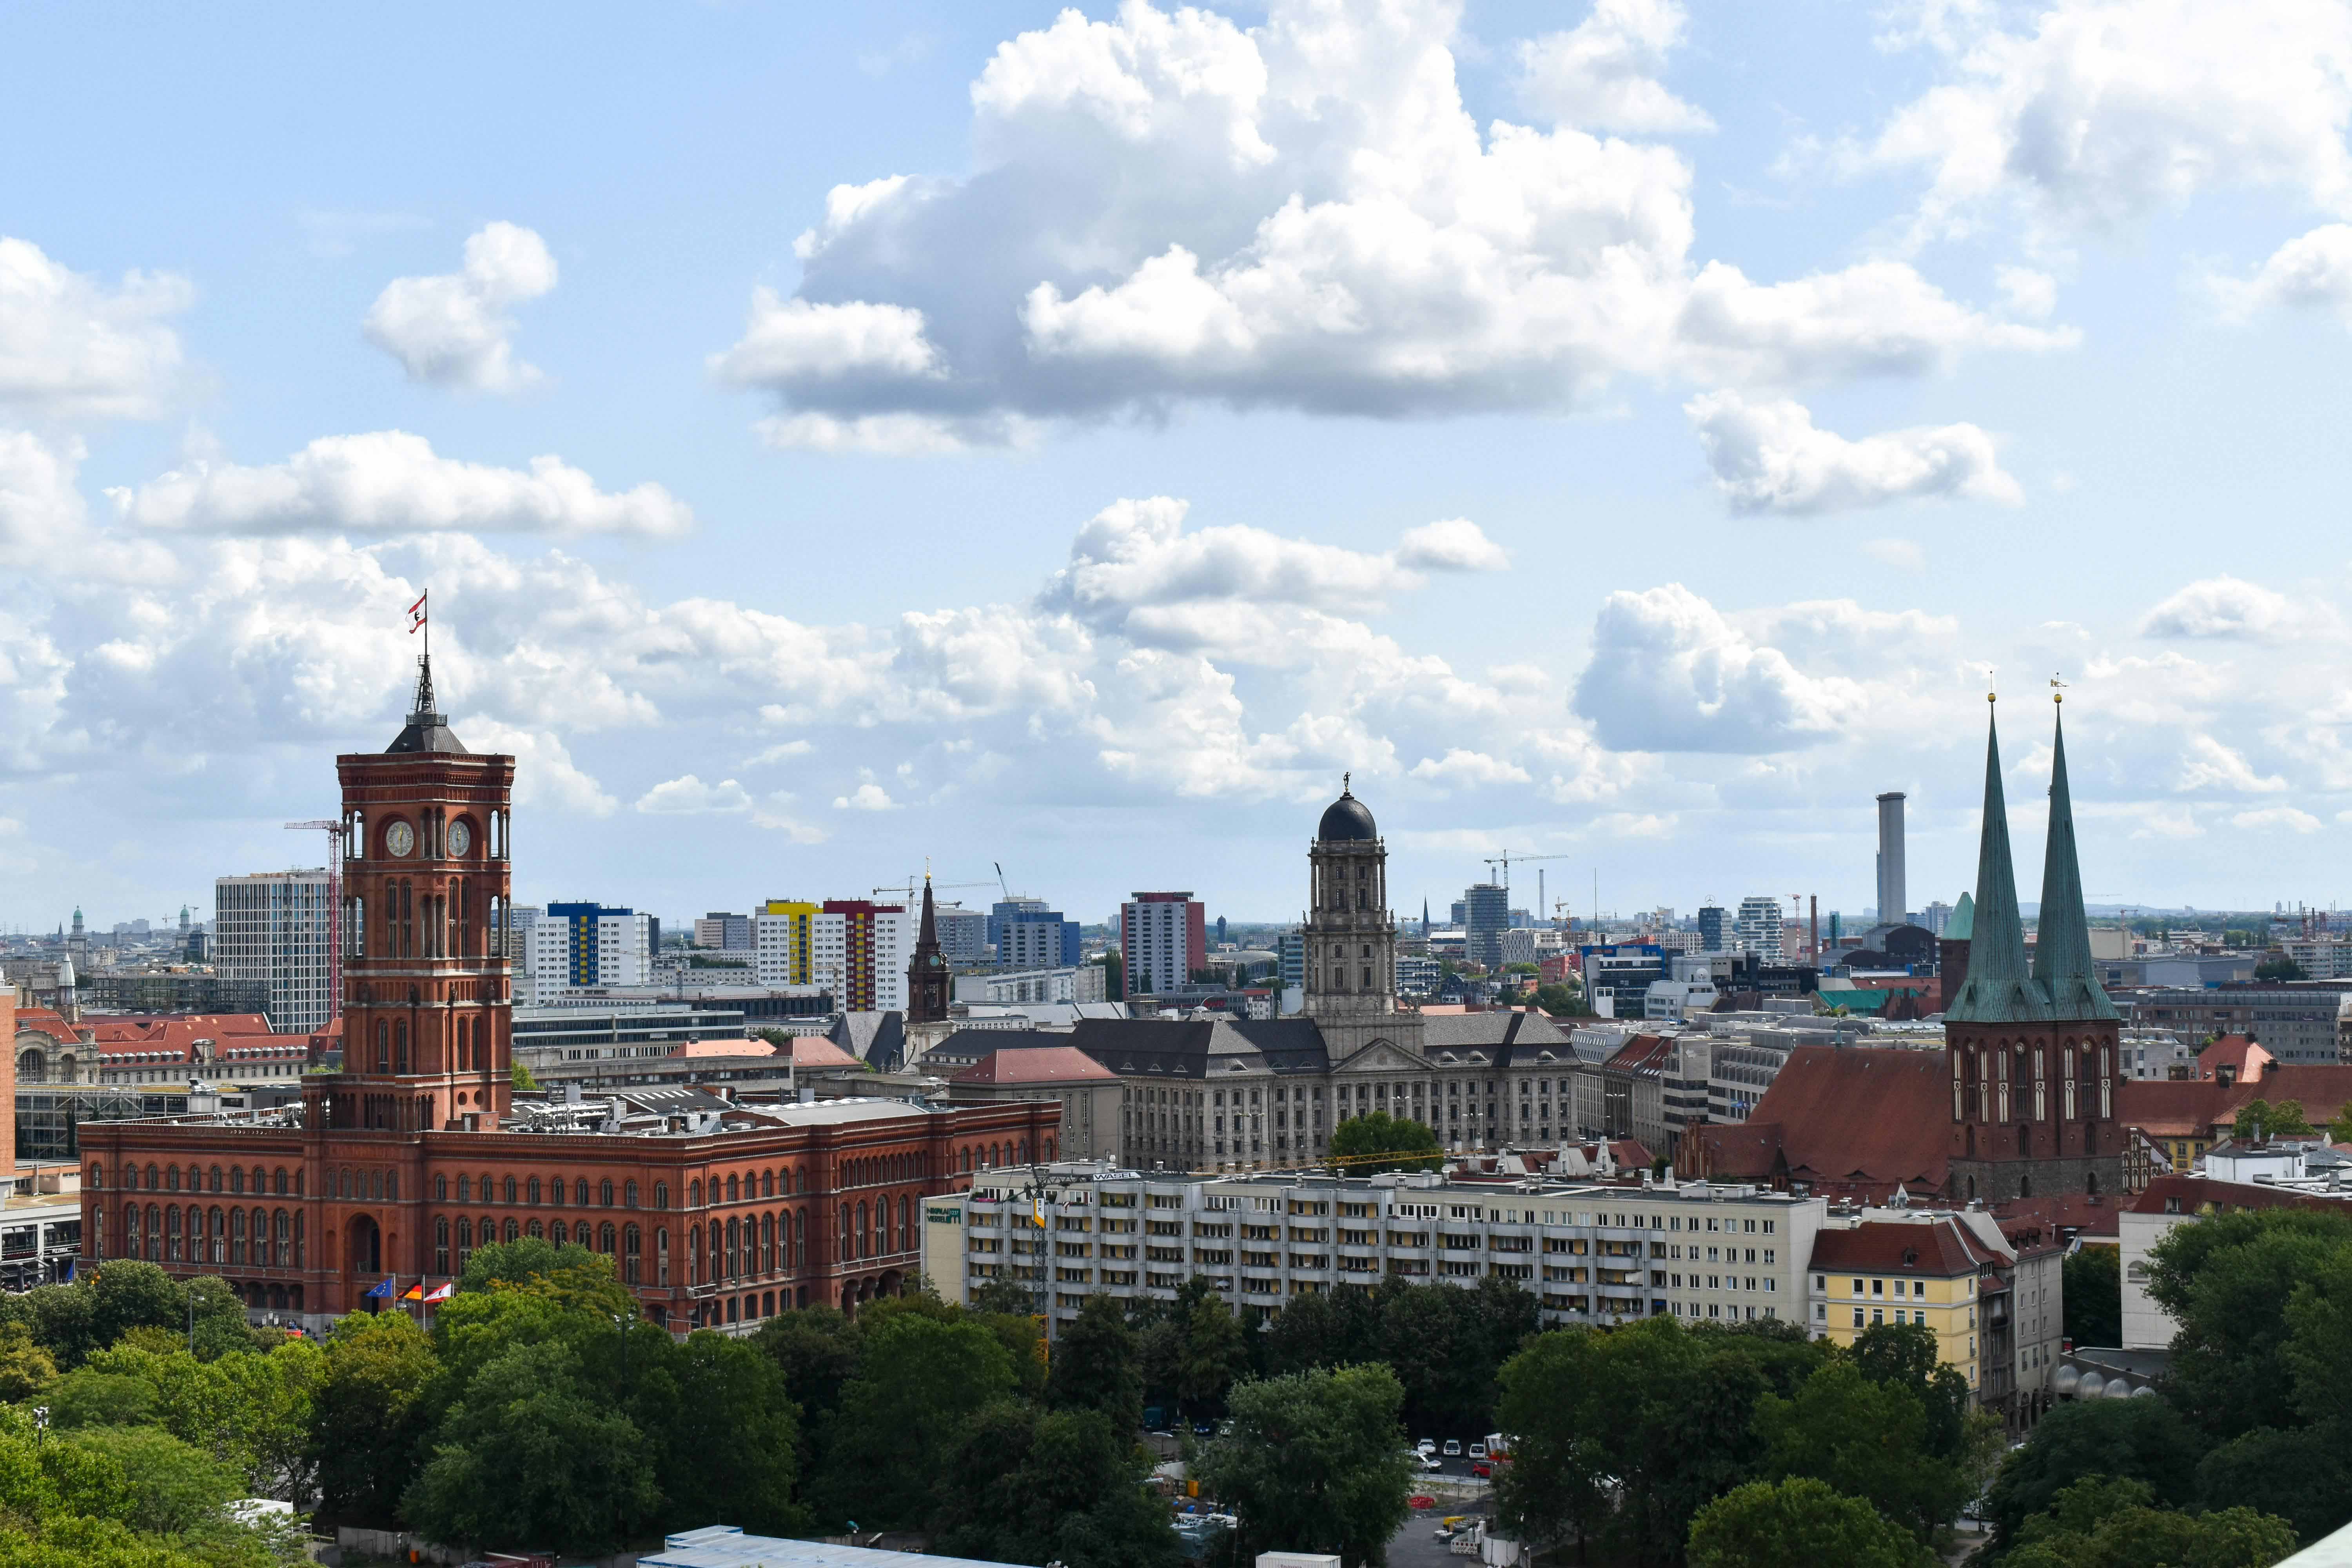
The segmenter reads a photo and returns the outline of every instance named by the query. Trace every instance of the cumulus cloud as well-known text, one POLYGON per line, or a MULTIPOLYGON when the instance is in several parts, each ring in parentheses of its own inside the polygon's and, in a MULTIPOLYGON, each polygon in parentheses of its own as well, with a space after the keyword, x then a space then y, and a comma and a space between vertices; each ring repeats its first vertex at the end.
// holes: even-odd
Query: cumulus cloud
POLYGON ((2289 831, 2299 834, 2309 834, 2318 831, 2323 826, 2318 818, 2298 808, 2283 805, 2235 813, 2231 819, 2233 826, 2256 831, 2289 831))
POLYGON ((692 511, 660 485, 649 482, 618 492, 600 490, 590 476, 551 455, 533 458, 526 472, 436 456, 425 437, 394 430, 319 438, 284 462, 270 465, 197 464, 138 486, 109 490, 123 521, 148 529, 247 533, 320 531, 394 532, 447 530, 675 537, 692 527, 692 511))
POLYGON ((501 221, 487 225, 465 241, 462 268, 457 273, 394 279, 371 306, 362 327, 368 341, 400 362, 410 381, 461 390, 508 394, 543 380, 541 371, 516 357, 510 341, 516 326, 507 308, 551 293, 558 280, 558 266, 541 237, 531 229, 501 221))
POLYGON ((478 752, 502 752, 516 756, 515 800, 519 808, 550 808, 567 814, 600 818, 614 815, 620 803, 574 762, 567 747, 552 733, 509 723, 473 711, 454 718, 453 726, 478 752))
POLYGON ((2172 638, 2231 638, 2269 643, 2297 635, 2313 625, 2316 616, 2280 593, 2233 576, 2224 575, 2191 583, 2150 609, 2137 626, 2142 636, 2172 638))
POLYGON ((692 815, 741 813, 752 810, 752 798, 739 782, 731 778, 707 784, 692 773, 653 785, 635 802, 634 809, 641 813, 659 815, 692 815))
POLYGON ((184 279, 164 273, 131 272, 114 288, 65 267, 27 240, 0 236, 0 410, 34 423, 152 417, 162 412, 182 364, 179 341, 165 321, 190 304, 194 291, 184 279))
POLYGON ((1682 23, 1667 0, 1605 0, 1574 30, 1532 44, 1523 64, 1528 90, 1567 119, 1549 129, 1475 121, 1463 105, 1451 47, 1458 8, 1441 0, 1337 10, 1311 0, 1276 0, 1261 27, 1130 0, 1108 21, 1071 11, 1001 46, 971 89, 978 168, 968 179, 902 175, 836 187, 796 247, 804 271, 793 299, 756 290, 746 331, 709 363, 721 382, 767 394, 780 407, 761 433, 777 445, 907 453, 1012 440, 1050 421, 1162 413, 1196 400, 1383 416, 1589 406, 1620 381, 1692 377, 1768 385, 1939 369, 1967 352, 2063 348, 2073 334, 1991 315, 1949 298, 1906 265, 1884 260, 1773 283, 1696 257, 1690 165, 1672 146, 1593 134, 1581 124, 1692 129, 1698 121, 1654 79, 1682 23))
POLYGON ((2284 244, 2245 279, 2215 277, 2210 282, 2227 316, 2242 321, 2262 310, 2275 308, 2329 310, 2352 326, 2352 226, 2339 223, 2322 226, 2284 244))
POLYGON ((1940 58, 1942 79, 1896 111, 1858 158, 1869 166, 1919 168, 1927 177, 1921 223, 1927 231, 1965 229, 2005 206, 2022 204, 2040 223, 2107 229, 2182 204, 2204 190, 2234 186, 2279 189, 2326 211, 2352 208, 2352 159, 2343 134, 2352 113, 2352 11, 2333 0, 2258 0, 2221 7, 2190 0, 2060 0, 2030 9, 1967 5, 1924 6, 1916 37, 1940 58))
POLYGON ((1852 440, 1814 426, 1810 411, 1793 400, 1749 403, 1735 392, 1706 394, 1685 405, 1720 489, 1736 512, 1809 515, 1879 505, 1905 498, 1953 497, 2020 504, 2024 498, 2014 479, 2000 468, 1994 441, 1973 424, 1915 428, 1852 440))
POLYGON ((1818 744, 1832 738, 1860 702, 1860 691, 1850 679, 1807 676, 1779 648, 1759 643, 1679 583, 1651 590, 1612 592, 1595 620, 1592 658, 1574 689, 1573 708, 1592 723, 1600 742, 1616 751, 1771 752, 1818 744))
POLYGON ((865 811, 885 811, 895 809, 897 805, 882 786, 867 780, 847 795, 836 797, 833 803, 835 808, 865 811))
POLYGON ((1441 758, 1424 758, 1409 772, 1411 777, 1450 787, 1471 788, 1497 784, 1525 784, 1531 781, 1528 773, 1517 764, 1475 751, 1453 747, 1441 758))
POLYGON ((2182 794, 2264 794, 2283 792, 2289 786, 2284 777, 2260 775, 2241 752, 2211 736, 2200 734, 2190 737, 2174 774, 2174 789, 2182 794))
POLYGON ((1704 111, 1675 97, 1658 79, 1670 52, 1681 40, 1688 18, 1676 0, 1596 0, 1591 11, 1575 28, 1521 42, 1517 49, 1521 96, 1536 110, 1562 123, 1610 131, 1665 133, 1711 131, 1715 124, 1704 111))

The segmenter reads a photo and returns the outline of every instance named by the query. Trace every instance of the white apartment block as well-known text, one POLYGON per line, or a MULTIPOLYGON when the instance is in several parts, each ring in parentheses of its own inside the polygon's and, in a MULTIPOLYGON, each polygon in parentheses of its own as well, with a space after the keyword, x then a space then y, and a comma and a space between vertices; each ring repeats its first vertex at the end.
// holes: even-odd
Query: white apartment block
POLYGON ((1192 906, 1186 896, 1144 895, 1122 905, 1122 949, 1126 965, 1125 984, 1129 996, 1158 994, 1180 991, 1189 981, 1192 969, 1202 955, 1190 952, 1190 912, 1192 906))
POLYGON ((953 985, 954 1002, 1003 1006, 1036 1003, 1080 1003, 1107 1000, 1107 972, 1100 964, 1072 967, 1055 967, 956 976, 953 985))
MULTIPOLYGON (((647 984, 652 979, 651 917, 646 914, 585 903, 553 903, 529 910, 529 922, 519 922, 529 986, 528 1005, 542 1005, 565 993, 593 988, 647 984)), ((522 978, 516 984, 517 1001, 526 1001, 522 978)))
POLYGON ((1263 1316, 1299 1295, 1374 1288, 1386 1277, 1472 1288, 1486 1276, 1513 1280, 1538 1297, 1545 1325, 1617 1322, 1668 1313, 1688 1321, 1806 1321, 1806 1269, 1827 1203, 1747 1185, 1586 1183, 1555 1178, 1475 1184, 1431 1175, 1209 1177, 1147 1175, 1106 1165, 1058 1164, 1045 1169, 1044 1203, 1035 1210, 1024 1190, 1030 1169, 975 1173, 971 1191, 926 1199, 922 1267, 943 1298, 960 1303, 989 1279, 1050 1284, 1054 1317, 1067 1321, 1091 1293, 1169 1300, 1188 1279, 1202 1276, 1233 1307, 1263 1316))
POLYGON ((216 878, 213 960, 223 978, 263 982, 268 986, 266 1014, 275 1033, 307 1033, 324 1028, 336 1011, 330 992, 330 889, 328 871, 320 868, 216 878))
POLYGON ((1769 896, 1749 896, 1742 899, 1733 925, 1738 950, 1759 954, 1764 963, 1776 964, 1784 961, 1783 917, 1778 899, 1769 896))

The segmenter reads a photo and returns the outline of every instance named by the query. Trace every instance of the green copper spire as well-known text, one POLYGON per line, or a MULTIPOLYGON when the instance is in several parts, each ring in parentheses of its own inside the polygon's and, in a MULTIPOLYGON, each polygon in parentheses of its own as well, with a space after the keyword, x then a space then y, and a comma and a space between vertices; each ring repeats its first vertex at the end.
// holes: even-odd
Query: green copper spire
POLYGON ((2055 730, 2045 860, 2033 976, 2050 1003, 2053 1018, 2061 1020, 2116 1019, 2119 1015, 2096 978, 2092 960, 2071 808, 2061 711, 2055 730))
POLYGON ((1997 724, 1989 721, 1988 756, 1979 867, 1974 905, 1968 973, 1957 998, 1946 1010, 1947 1022, 2028 1023, 2049 1018, 2048 1004, 2028 973, 2017 898, 1998 746, 1997 724))
POLYGON ((1973 894, 1964 889, 1959 896, 1942 935, 1945 941, 1967 941, 1972 939, 1974 916, 1973 894))

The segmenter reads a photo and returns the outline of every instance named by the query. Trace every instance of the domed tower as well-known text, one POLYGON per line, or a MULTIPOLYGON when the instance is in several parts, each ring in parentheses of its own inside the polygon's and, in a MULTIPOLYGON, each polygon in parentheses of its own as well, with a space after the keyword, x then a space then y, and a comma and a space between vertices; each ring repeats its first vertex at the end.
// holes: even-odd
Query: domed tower
POLYGON ((509 832, 515 758, 469 752, 436 710, 427 662, 422 663, 415 710, 385 752, 339 755, 345 840, 342 1072, 305 1087, 324 1100, 325 1126, 413 1131, 446 1128, 497 1128, 510 1092, 509 890, 509 832))
POLYGON ((1395 1016, 1395 926, 1386 901, 1386 852, 1371 814, 1352 794, 1343 774, 1343 794, 1324 811, 1310 852, 1310 905, 1303 921, 1304 1009, 1320 1026, 1335 1061, 1375 1036, 1392 1034, 1395 1016))

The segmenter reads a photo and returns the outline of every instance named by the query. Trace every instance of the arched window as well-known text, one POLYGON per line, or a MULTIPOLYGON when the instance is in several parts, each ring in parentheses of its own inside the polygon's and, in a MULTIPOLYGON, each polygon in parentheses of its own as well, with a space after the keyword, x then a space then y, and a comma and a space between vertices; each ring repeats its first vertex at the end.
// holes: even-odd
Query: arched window
POLYGON ((145 1258, 151 1261, 161 1261, 163 1258, 163 1234, 160 1209, 152 1203, 146 1208, 146 1231, 145 1258))
POLYGON ((450 1273, 450 1222, 446 1216, 440 1216, 435 1221, 435 1274, 446 1276, 450 1273))
POLYGON ((519 1221, 513 1216, 509 1216, 503 1221, 502 1231, 503 1240, 509 1243, 516 1242, 520 1234, 519 1221))
POLYGON ((273 1262, 278 1267, 294 1266, 299 1267, 301 1261, 300 1248, 290 1240, 299 1216, 290 1215, 288 1211, 280 1209, 273 1212, 272 1219, 273 1247, 273 1262))
POLYGON ((86 1179, 86 1184, 93 1190, 103 1189, 103 1164, 94 1163, 89 1167, 86 1179))
POLYGON ((873 1256, 873 1237, 870 1214, 867 1202, 860 1201, 857 1211, 857 1256, 861 1258, 873 1256))
POLYGON ((159 1184, 159 1171, 156 1165, 150 1163, 146 1169, 145 1184, 147 1190, 152 1191, 157 1190, 159 1184))
POLYGON ((468 1174, 459 1173, 457 1184, 457 1202, 463 1204, 471 1202, 471 1179, 468 1174))
POLYGON ((543 1223, 536 1216, 526 1222, 523 1232, 529 1237, 535 1239, 544 1239, 545 1232, 543 1223))
POLYGON ((388 1046, 389 1037, 389 1026, 385 1020, 378 1019, 374 1026, 375 1047, 375 1070, 379 1073, 389 1072, 390 1059, 388 1046))
POLYGON ((790 1266, 796 1268, 804 1267, 806 1262, 806 1210, 795 1210, 792 1222, 792 1243, 790 1266))
POLYGON ((601 1206, 609 1208, 614 1205, 614 1184, 608 1177, 600 1183, 599 1194, 601 1206))
POLYGON ((489 1172, 483 1172, 480 1177, 478 1189, 481 1201, 485 1205, 494 1201, 493 1177, 489 1172))
POLYGON ((840 1206, 836 1236, 836 1250, 838 1260, 846 1261, 853 1258, 854 1236, 851 1224, 852 1212, 846 1205, 840 1206))
POLYGON ((406 1020, 395 1020, 394 1031, 394 1069, 395 1073, 405 1075, 409 1069, 409 1042, 406 1020))
POLYGON ((510 1205, 518 1203, 519 1192, 519 1184, 516 1177, 510 1175, 504 1177, 502 1186, 504 1202, 510 1205))
POLYGON ((898 1201, 898 1227, 901 1250, 913 1250, 915 1242, 911 1227, 911 1207, 909 1196, 901 1195, 898 1201))
POLYGON ((436 1201, 445 1202, 448 1200, 448 1181, 446 1173, 436 1173, 434 1178, 434 1196, 436 1201))
POLYGON ((776 1268, 776 1226, 774 1214, 761 1215, 760 1252, 758 1272, 773 1273, 776 1268))
POLYGON ((624 1283, 633 1286, 639 1284, 641 1273, 641 1234, 637 1225, 630 1224, 624 1228, 622 1263, 624 1283))
POLYGON ((690 1181, 688 1205, 689 1208, 699 1208, 702 1205, 702 1184, 699 1177, 690 1181))
POLYGON ((726 1180, 727 1201, 730 1203, 740 1201, 739 1179, 735 1174, 730 1174, 726 1180))
POLYGON ((667 1211, 669 1207, 669 1190, 666 1182, 656 1182, 654 1188, 654 1208, 667 1211))
POLYGON ((688 1237, 688 1284, 691 1286, 702 1283, 701 1237, 701 1226, 696 1225, 689 1227, 688 1237))
POLYGON ((230 1231, 228 1253, 228 1262, 240 1266, 245 1262, 246 1244, 246 1215, 242 1207, 229 1211, 230 1231))
POLYGON ((565 1179, 559 1176, 551 1180, 551 1201, 554 1206, 563 1206, 566 1201, 567 1187, 565 1179))
POLYGON ((776 1179, 774 1172, 771 1170, 761 1173, 761 1196, 775 1196, 776 1179))
POLYGON ((567 1244, 569 1237, 569 1228, 565 1221, 559 1219, 553 1223, 551 1238, 553 1245, 559 1247, 567 1244))
POLYGON ((634 1210, 639 1206, 639 1189, 637 1182, 634 1179, 629 1179, 624 1184, 624 1206, 634 1210))
POLYGON ((228 1172, 229 1191, 233 1194, 242 1194, 245 1189, 245 1173, 243 1167, 231 1167, 228 1172))
POLYGON ((576 1178, 574 1184, 574 1196, 576 1206, 589 1207, 589 1185, 586 1178, 576 1178))
POLYGON ((726 1221, 722 1279, 731 1279, 740 1277, 741 1272, 740 1237, 740 1226, 738 1219, 730 1217, 726 1221))
POLYGON ((457 1261, 458 1268, 462 1271, 472 1250, 473 1237, 473 1223, 470 1217, 461 1215, 457 1222, 457 1261))
POLYGON ((665 1226, 655 1230, 656 1265, 656 1286, 666 1289, 670 1283, 670 1267, 668 1232, 665 1226))
POLYGON ((542 1203, 542 1185, 540 1178, 534 1174, 527 1183, 527 1202, 535 1207, 542 1203))
POLYGON ((272 1184, 272 1195, 286 1195, 288 1191, 288 1181, 287 1173, 284 1167, 278 1167, 274 1171, 272 1184))

